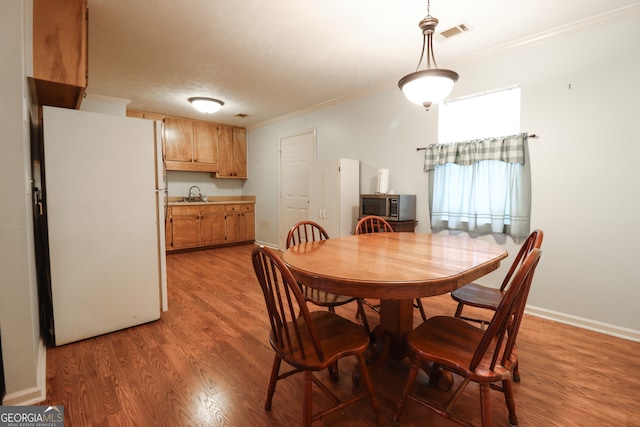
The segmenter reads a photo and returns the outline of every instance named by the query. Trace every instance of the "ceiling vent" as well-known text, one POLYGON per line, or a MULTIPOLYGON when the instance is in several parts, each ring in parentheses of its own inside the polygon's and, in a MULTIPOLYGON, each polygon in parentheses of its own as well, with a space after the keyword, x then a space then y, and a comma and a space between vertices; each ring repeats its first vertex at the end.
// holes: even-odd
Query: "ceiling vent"
POLYGON ((434 34, 434 38, 439 41, 443 41, 460 34, 472 30, 472 26, 464 22, 450 28, 434 34))
POLYGON ((237 115, 236 113, 234 117, 244 118, 248 117, 248 114, 244 113, 238 113, 237 115))

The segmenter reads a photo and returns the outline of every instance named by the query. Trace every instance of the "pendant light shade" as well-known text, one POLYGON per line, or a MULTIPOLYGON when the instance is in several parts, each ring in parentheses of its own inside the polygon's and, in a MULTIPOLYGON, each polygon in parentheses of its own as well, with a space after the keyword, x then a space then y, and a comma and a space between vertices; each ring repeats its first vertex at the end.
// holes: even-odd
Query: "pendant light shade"
POLYGON ((423 47, 416 71, 407 75, 400 79, 398 85, 410 102, 423 106, 428 110, 433 103, 438 103, 449 95, 459 77, 457 73, 451 70, 443 69, 438 70, 433 50, 433 34, 438 23, 438 20, 430 15, 430 0, 428 3, 428 14, 424 19, 420 21, 419 26, 423 33, 423 47), (425 54, 426 47, 427 69, 418 71, 425 54))
POLYGON ((224 104, 222 101, 213 98, 199 97, 193 97, 189 98, 189 102, 199 111, 203 113, 207 113, 208 114, 217 112, 224 104))

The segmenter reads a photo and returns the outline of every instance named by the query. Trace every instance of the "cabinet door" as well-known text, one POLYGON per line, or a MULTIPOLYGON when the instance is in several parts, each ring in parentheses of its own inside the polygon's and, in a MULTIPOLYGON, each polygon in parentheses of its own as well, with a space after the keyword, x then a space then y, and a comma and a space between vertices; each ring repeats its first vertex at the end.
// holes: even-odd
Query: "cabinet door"
POLYGON ((247 178, 247 158, 246 135, 246 130, 242 128, 233 128, 232 132, 233 146, 233 167, 232 176, 239 178, 247 178))
POLYGON ((255 240, 255 211, 247 211, 242 213, 242 241, 251 241, 255 240))
POLYGON ((226 242, 231 243, 241 241, 241 212, 227 212, 225 221, 226 231, 226 242))
POLYGON ((206 246, 226 243, 225 242, 226 233, 225 226, 225 205, 218 205, 214 206, 202 206, 201 209, 200 230, 201 238, 201 245, 206 246))
POLYGON ((201 122, 196 121, 193 126, 194 134, 194 161, 201 163, 218 163, 218 125, 213 123, 201 122))
POLYGON ((174 117, 166 117, 165 122, 164 154, 166 161, 191 162, 193 159, 193 121, 174 117))
POLYGON ((226 212, 226 239, 228 243, 255 240, 255 208, 253 204, 239 204, 235 205, 227 205, 226 212))
POLYGON ((200 246, 200 211, 199 206, 177 207, 173 206, 172 209, 172 231, 173 249, 180 249, 198 247, 200 246))
MULTIPOLYGON (((340 224, 340 185, 341 175, 339 162, 335 160, 320 161, 323 172, 323 189, 324 189, 322 202, 323 204, 323 225, 330 236, 335 237, 342 236, 340 224)), ((348 230, 349 235, 353 230, 348 230)))
POLYGON ((134 118, 138 118, 143 119, 144 117, 144 113, 143 111, 133 110, 127 110, 126 112, 126 116, 129 117, 134 118))
POLYGON ((219 166, 218 177, 233 177, 233 131, 231 126, 219 125, 218 128, 218 152, 219 166))
POLYGON ((358 160, 341 159, 339 160, 323 160, 312 162, 309 171, 309 219, 320 223, 331 237, 347 236, 353 233, 358 210, 359 198, 359 164, 358 160))
POLYGON ((69 108, 79 108, 87 85, 88 77, 88 24, 87 0, 34 0, 32 5, 33 27, 32 39, 33 69, 32 75, 39 105, 48 105, 69 108))
MULTIPOLYGON (((310 164, 308 172, 309 181, 308 194, 308 219, 318 223, 324 227, 326 227, 324 221, 326 216, 324 211, 325 207, 325 200, 324 171, 323 167, 324 163, 321 161, 315 161, 310 164)), ((328 229, 327 231, 330 237, 335 237, 328 229)))
POLYGON ((149 120, 162 121, 164 120, 164 116, 160 114, 136 110, 127 110, 126 112, 126 116, 128 117, 145 119, 149 120))
POLYGON ((148 120, 163 121, 165 117, 165 116, 156 113, 144 112, 143 114, 143 118, 148 120))

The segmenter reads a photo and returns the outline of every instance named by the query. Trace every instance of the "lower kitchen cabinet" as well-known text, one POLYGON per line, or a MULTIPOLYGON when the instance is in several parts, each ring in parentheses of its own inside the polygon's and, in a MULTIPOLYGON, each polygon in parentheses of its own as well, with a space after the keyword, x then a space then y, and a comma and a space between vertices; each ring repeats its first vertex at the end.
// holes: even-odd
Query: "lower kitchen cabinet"
POLYGON ((226 240, 225 223, 225 205, 216 205, 214 206, 201 206, 200 230, 201 246, 206 246, 224 244, 226 240))
POLYGON ((236 205, 226 205, 226 231, 227 243, 254 240, 255 238, 255 209, 253 204, 240 204, 236 205))
POLYGON ((179 207, 172 207, 170 216, 171 226, 171 250, 200 247, 200 206, 181 206, 179 207))
POLYGON ((173 206, 169 208, 166 226, 166 251, 214 246, 255 240, 255 204, 244 204, 203 204, 183 206, 173 206))

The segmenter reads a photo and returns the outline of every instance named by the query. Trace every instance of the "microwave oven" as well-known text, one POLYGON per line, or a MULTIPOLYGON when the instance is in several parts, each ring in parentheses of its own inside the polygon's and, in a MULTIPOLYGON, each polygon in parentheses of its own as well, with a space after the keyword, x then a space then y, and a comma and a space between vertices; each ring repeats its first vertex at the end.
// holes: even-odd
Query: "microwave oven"
POLYGON ((361 218, 368 215, 373 215, 381 217, 388 221, 407 221, 416 219, 416 195, 398 194, 360 194, 359 214, 361 218))

